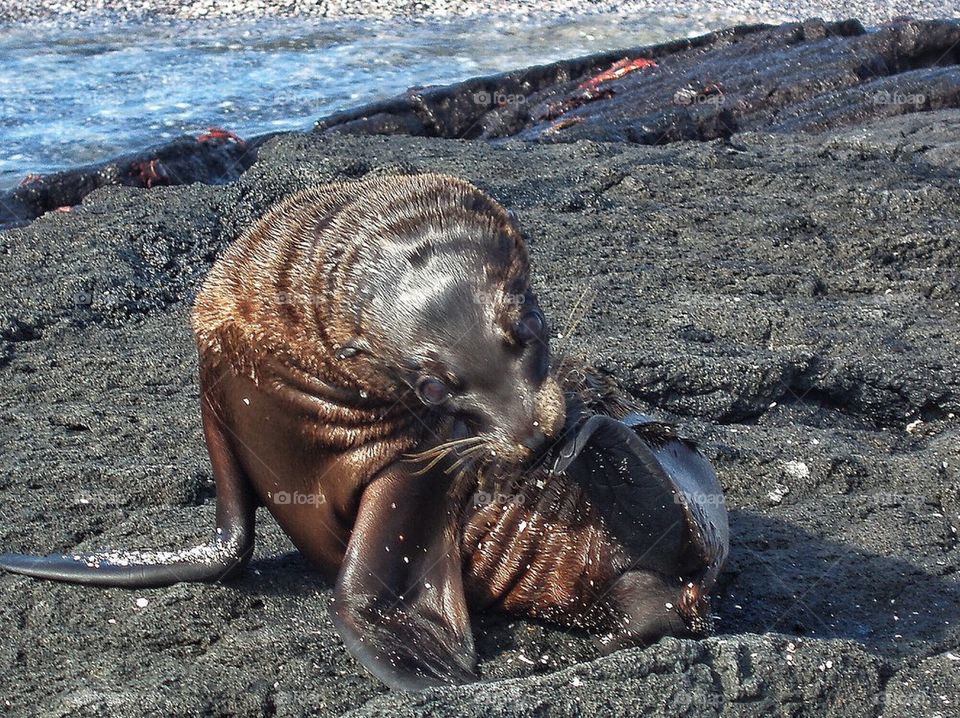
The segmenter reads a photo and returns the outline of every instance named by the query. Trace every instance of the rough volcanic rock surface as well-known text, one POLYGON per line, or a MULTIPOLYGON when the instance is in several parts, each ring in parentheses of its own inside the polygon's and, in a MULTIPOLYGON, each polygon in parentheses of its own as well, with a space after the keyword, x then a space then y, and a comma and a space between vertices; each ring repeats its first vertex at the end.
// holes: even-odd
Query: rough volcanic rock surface
POLYGON ((484 683, 417 694, 391 693, 363 672, 342 646, 326 614, 332 588, 313 574, 267 515, 259 517, 257 556, 241 579, 224 585, 183 585, 149 591, 101 590, 0 575, 0 699, 9 715, 518 715, 954 715, 960 702, 960 489, 960 359, 960 184, 960 111, 950 110, 885 119, 859 129, 804 135, 737 134, 730 140, 651 147, 627 143, 491 144, 402 137, 288 136, 265 144, 254 167, 229 186, 100 188, 71 213, 52 213, 23 228, 0 233, 0 451, 0 548, 50 552, 73 547, 173 547, 205 539, 213 524, 213 493, 199 419, 195 353, 187 323, 189 304, 213 258, 273 201, 313 183, 399 169, 444 171, 470 178, 517 212, 530 242, 537 288, 557 334, 578 299, 593 300, 584 320, 555 349, 583 355, 614 375, 651 413, 677 421, 702 443, 717 467, 731 510, 732 555, 713 601, 720 633, 702 642, 671 640, 601 658, 590 637, 491 615, 474 617, 484 683))
POLYGON ((471 80, 446 87, 411 88, 405 96, 331 115, 318 121, 316 131, 358 134, 405 134, 472 139, 515 138, 545 142, 568 142, 583 139, 659 144, 688 139, 711 140, 746 131, 816 131, 860 124, 874 118, 960 106, 960 21, 897 21, 869 33, 858 20, 827 22, 815 19, 778 26, 753 25, 730 28, 695 38, 646 47, 630 48, 471 80), (628 67, 636 59, 656 62, 655 66, 628 67), (607 74, 618 60, 629 64, 614 75, 607 74))
POLYGON ((213 128, 197 138, 185 136, 167 143, 106 161, 46 175, 32 175, 24 178, 18 187, 0 193, 0 228, 22 224, 50 211, 68 211, 90 193, 102 187, 115 185, 152 188, 158 186, 180 185, 193 183, 222 184, 235 180, 254 163, 258 145, 269 137, 264 135, 248 143, 231 133, 213 128))

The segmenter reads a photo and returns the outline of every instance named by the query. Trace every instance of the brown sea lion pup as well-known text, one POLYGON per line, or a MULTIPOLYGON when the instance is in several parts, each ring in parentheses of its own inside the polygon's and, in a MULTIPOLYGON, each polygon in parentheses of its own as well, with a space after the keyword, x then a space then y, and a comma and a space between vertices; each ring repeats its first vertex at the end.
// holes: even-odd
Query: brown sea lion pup
POLYGON ((239 238, 214 265, 196 301, 192 318, 200 355, 201 413, 217 491, 217 534, 209 544, 177 552, 122 552, 42 557, 3 554, 0 567, 19 573, 86 584, 143 587, 186 581, 216 581, 235 574, 252 555, 255 509, 264 504, 303 554, 335 582, 333 620, 348 647, 369 670, 391 686, 413 689, 477 679, 467 602, 609 631, 611 646, 697 630, 705 614, 702 596, 726 550, 726 519, 712 542, 696 497, 682 489, 683 481, 719 492, 715 477, 695 449, 667 435, 650 439, 617 418, 612 394, 593 401, 594 379, 563 377, 569 403, 556 376, 550 374, 547 325, 530 287, 527 251, 511 214, 470 183, 442 175, 386 177, 326 185, 296 194, 274 207, 239 238), (512 480, 530 503, 505 507, 471 501, 481 479, 496 488, 512 480))

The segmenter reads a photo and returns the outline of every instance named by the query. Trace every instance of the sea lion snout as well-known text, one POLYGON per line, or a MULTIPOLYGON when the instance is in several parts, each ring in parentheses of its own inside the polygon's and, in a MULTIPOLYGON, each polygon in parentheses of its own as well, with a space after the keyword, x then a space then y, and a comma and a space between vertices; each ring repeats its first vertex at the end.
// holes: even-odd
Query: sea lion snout
POLYGON ((492 454, 502 461, 510 463, 522 464, 528 462, 541 453, 548 444, 547 435, 538 427, 530 423, 526 426, 522 426, 507 430, 496 431, 494 435, 495 439, 491 443, 492 454))
POLYGON ((510 415, 495 433, 501 439, 499 448, 496 452, 499 458, 520 463, 529 461, 548 449, 559 436, 564 422, 566 404, 563 392, 553 377, 547 377, 541 385, 532 392, 529 400, 525 401, 518 396, 510 415))
POLYGON ((565 421, 566 405, 566 400, 562 389, 553 376, 546 378, 536 395, 535 413, 533 425, 537 431, 541 433, 546 443, 552 443, 559 438, 565 421))

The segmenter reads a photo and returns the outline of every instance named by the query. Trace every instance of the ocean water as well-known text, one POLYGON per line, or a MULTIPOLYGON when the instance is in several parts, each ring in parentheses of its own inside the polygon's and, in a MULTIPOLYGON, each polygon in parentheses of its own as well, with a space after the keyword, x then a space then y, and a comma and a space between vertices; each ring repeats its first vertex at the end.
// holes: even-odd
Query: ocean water
POLYGON ((268 19, 228 23, 217 21, 94 22, 78 27, 0 25, 0 188, 9 188, 29 173, 45 173, 107 158, 219 125, 242 135, 309 128, 316 119, 331 112, 394 95, 414 85, 444 84, 480 75, 606 50, 652 43, 698 34, 750 18, 692 15, 679 12, 629 16, 607 15, 531 20, 492 18, 441 22, 391 21, 335 21, 315 19, 268 19))

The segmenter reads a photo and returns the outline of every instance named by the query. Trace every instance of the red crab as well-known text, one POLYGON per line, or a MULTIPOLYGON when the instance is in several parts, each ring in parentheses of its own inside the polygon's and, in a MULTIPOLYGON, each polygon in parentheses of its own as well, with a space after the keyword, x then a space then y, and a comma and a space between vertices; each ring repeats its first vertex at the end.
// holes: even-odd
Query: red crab
POLYGON ((165 169, 159 159, 152 159, 152 160, 141 162, 135 162, 131 165, 130 172, 130 176, 139 179, 145 187, 150 188, 159 185, 170 185, 171 181, 165 169))
POLYGON ((578 85, 578 89, 584 89, 589 91, 596 90, 601 83, 621 78, 628 74, 638 70, 658 66, 655 61, 645 58, 637 58, 632 60, 629 58, 624 58, 614 64, 607 70, 585 81, 578 85))
POLYGON ((211 127, 204 133, 197 136, 197 142, 225 141, 232 142, 241 146, 245 145, 245 141, 238 135, 230 131, 216 127, 211 127))
POLYGON ((612 88, 606 87, 601 89, 600 85, 613 80, 619 79, 632 72, 643 69, 657 66, 655 61, 644 58, 631 59, 625 58, 613 64, 610 68, 579 84, 576 91, 563 101, 549 105, 536 119, 552 120, 573 109, 597 100, 611 97, 615 94, 612 88))

